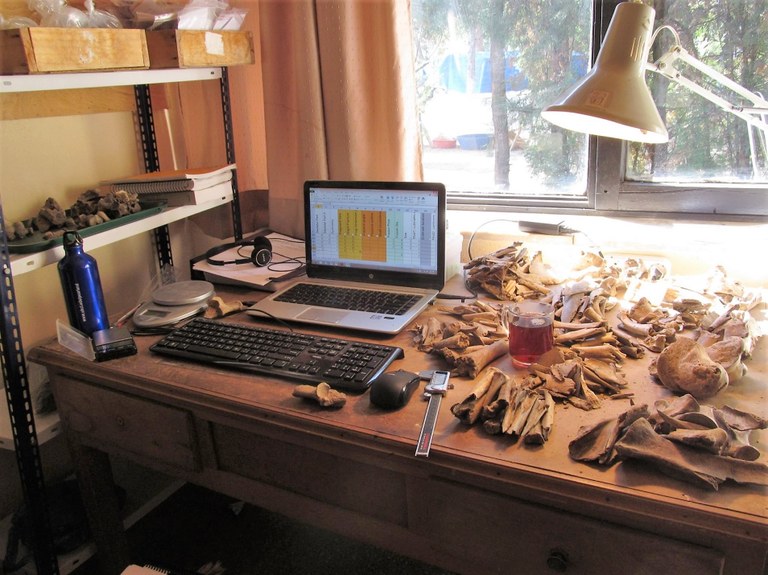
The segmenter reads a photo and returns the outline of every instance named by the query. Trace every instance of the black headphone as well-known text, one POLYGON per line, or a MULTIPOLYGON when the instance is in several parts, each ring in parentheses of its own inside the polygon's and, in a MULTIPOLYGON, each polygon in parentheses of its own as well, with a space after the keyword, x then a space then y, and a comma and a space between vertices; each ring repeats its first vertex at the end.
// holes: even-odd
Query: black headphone
POLYGON ((261 267, 268 265, 272 259, 272 246, 270 240, 263 236, 258 236, 253 239, 230 243, 225 244, 211 249, 206 252, 205 257, 207 262, 212 265, 221 266, 229 264, 244 264, 251 263, 256 266, 261 267), (226 261, 213 259, 217 255, 233 248, 244 247, 249 247, 253 247, 250 257, 226 261))

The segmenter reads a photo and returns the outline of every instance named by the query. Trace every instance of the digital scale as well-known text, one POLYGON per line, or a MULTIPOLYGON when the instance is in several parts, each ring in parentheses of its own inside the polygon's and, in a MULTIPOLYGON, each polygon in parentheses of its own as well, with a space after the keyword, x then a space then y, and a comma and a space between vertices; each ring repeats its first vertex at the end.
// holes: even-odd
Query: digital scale
POLYGON ((151 301, 146 302, 137 309, 132 318, 135 326, 142 328, 156 328, 171 325, 195 315, 207 308, 207 302, 215 293, 213 284, 207 281, 191 280, 168 284, 153 292, 151 301))

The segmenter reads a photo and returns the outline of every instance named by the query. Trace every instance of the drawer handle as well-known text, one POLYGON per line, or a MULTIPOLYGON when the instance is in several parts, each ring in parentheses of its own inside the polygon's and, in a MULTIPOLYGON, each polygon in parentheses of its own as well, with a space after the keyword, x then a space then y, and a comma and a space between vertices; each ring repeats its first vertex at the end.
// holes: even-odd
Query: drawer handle
POLYGON ((564 551, 559 549, 551 549, 546 562, 548 567, 553 570, 559 572, 564 572, 568 569, 569 561, 568 554, 564 551))
POLYGON ((125 426, 125 421, 123 417, 121 416, 116 416, 115 420, 119 428, 120 426, 121 428, 125 426))

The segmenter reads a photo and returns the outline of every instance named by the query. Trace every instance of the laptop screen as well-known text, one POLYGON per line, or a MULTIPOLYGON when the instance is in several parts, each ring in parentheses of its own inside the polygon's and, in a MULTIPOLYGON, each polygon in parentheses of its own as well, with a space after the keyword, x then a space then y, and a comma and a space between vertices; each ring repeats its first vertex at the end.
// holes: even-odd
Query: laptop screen
POLYGON ((445 213, 446 194, 443 184, 415 182, 347 182, 311 181, 305 183, 305 233, 308 276, 315 277, 415 287, 441 289, 444 281, 445 213))

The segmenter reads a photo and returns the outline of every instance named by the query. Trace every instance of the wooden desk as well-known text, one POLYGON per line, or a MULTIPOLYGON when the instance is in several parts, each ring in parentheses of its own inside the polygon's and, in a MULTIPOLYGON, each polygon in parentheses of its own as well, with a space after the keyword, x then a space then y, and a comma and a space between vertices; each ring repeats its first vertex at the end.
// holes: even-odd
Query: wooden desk
MULTIPOLYGON (((370 405, 368 395, 352 396, 341 410, 325 410, 292 396, 293 382, 210 368, 154 355, 146 349, 158 338, 137 338, 139 355, 101 363, 86 362, 55 343, 33 350, 29 358, 48 367, 58 407, 69 439, 105 574, 117 574, 131 561, 114 499, 108 453, 121 454, 149 467, 315 525, 461 573, 521 573, 633 574, 758 575, 765 573, 768 554, 768 518, 765 489, 727 484, 713 493, 667 477, 639 462, 625 462, 605 470, 570 461, 566 447, 580 426, 626 410, 628 402, 606 400, 599 411, 588 412, 558 405, 552 434, 544 447, 533 448, 486 435, 482 429, 464 427, 448 410, 470 390, 470 382, 459 378, 443 403, 430 458, 413 457, 426 404, 416 396, 401 411, 387 412, 370 405)), ((765 412, 767 345, 763 338, 746 380, 717 397, 717 403, 765 412)), ((669 395, 649 379, 646 366, 638 364, 629 375, 638 403, 669 395)), ((406 348, 406 358, 392 367, 413 370, 444 366, 410 347, 411 334, 404 333, 389 341, 406 348)), ((495 364, 504 369, 512 369, 507 357, 495 364)), ((253 322, 242 314, 226 321, 253 322)), ((756 436, 761 447, 765 434, 756 436)))

